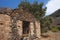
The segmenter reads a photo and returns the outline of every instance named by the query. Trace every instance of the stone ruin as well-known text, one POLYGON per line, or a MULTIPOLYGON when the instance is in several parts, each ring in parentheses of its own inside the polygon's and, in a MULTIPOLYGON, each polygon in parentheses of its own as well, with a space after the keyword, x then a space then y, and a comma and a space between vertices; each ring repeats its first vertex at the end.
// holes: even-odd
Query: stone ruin
POLYGON ((27 11, 25 11, 22 9, 13 9, 15 10, 8 8, 1 8, 0 11, 0 40, 39 40, 41 36, 39 35, 41 35, 40 24, 38 20, 36 20, 36 19, 32 14, 27 11))

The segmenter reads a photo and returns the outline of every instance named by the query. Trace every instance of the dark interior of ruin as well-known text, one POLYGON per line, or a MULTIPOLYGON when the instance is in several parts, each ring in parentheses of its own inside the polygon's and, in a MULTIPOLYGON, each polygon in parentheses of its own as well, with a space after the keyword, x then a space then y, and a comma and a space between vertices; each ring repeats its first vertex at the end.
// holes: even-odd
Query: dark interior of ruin
POLYGON ((23 26, 22 24, 23 28, 23 34, 29 34, 29 26, 30 22, 26 21, 23 21, 23 26))
POLYGON ((3 25, 3 23, 0 23, 0 25, 3 25))

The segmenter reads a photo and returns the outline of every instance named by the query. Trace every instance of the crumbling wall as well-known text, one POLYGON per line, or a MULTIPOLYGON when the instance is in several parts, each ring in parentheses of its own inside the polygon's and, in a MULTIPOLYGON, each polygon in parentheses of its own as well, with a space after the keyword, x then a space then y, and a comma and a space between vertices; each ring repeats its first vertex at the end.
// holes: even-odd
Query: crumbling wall
MULTIPOLYGON (((13 31, 12 31, 12 27, 14 27, 13 24, 16 24, 16 28, 17 28, 18 32, 17 34, 19 34, 19 37, 23 35, 22 31, 23 29, 22 29, 22 21, 19 20, 16 20, 16 23, 14 23, 12 22, 13 19, 11 19, 11 17, 9 15, 6 14, 0 14, 0 40, 9 40, 9 38, 13 37, 11 35, 14 35, 12 34, 13 31), (12 23, 13 23, 13 24, 12 23), (17 23, 17 24, 16 23, 17 23)), ((36 34, 38 34, 36 35, 37 37, 40 38, 40 34, 42 34, 40 33, 40 23, 38 21, 35 22, 35 26, 36 26, 36 34)), ((29 32, 31 33, 29 35, 32 35, 33 36, 34 35, 34 23, 33 22, 30 22, 29 28, 30 27, 30 31, 29 32)), ((14 21, 15 22, 15 21, 14 21)), ((16 32, 15 33, 16 33, 16 32)))
POLYGON ((35 21, 36 30, 36 34, 38 38, 41 38, 41 34, 40 23, 39 21, 35 21))
POLYGON ((34 32, 34 26, 33 22, 30 22, 30 35, 33 36, 34 32))
POLYGON ((22 21, 18 20, 17 23, 18 34, 21 36, 22 36, 22 21))
POLYGON ((8 40, 10 31, 11 31, 10 24, 11 24, 10 21, 10 16, 4 14, 0 14, 0 40, 8 40))

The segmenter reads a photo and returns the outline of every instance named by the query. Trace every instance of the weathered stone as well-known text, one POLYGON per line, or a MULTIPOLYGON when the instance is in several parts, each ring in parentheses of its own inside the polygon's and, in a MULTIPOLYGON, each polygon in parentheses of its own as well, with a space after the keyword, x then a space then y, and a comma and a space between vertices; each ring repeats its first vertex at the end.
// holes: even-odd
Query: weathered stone
POLYGON ((38 38, 42 37, 41 36, 40 24, 38 21, 35 21, 36 29, 36 33, 38 38))
MULTIPOLYGON (((10 9, 7 9, 5 11, 2 11, 4 9, 0 10, 0 40, 21 40, 19 38, 23 38, 25 40, 26 39, 26 40, 38 40, 38 38, 40 38, 41 33, 40 33, 41 31, 40 31, 40 23, 38 21, 36 21, 35 17, 30 13, 29 12, 26 12, 24 13, 23 11, 25 10, 22 11, 21 13, 20 9, 16 9, 16 10, 10 10, 10 9), (27 34, 25 34, 23 33, 23 25, 24 25, 24 21, 26 21, 27 23, 26 22, 24 28, 26 28, 26 30, 29 30, 29 32, 28 31, 24 31, 24 32, 26 32, 27 34), (28 27, 26 27, 26 24, 28 25, 28 27), (23 36, 23 35, 26 35, 27 37, 23 36), (34 23, 34 22, 36 22, 34 23), (10 11, 9 10, 10 10, 10 11), (23 13, 22 12, 23 12, 23 13), (28 33, 27 32, 28 32, 28 33), (25 39, 24 38, 25 38, 25 39)), ((24 29, 25 30, 25 29, 24 29)))
POLYGON ((30 34, 33 35, 34 33, 34 25, 32 21, 30 24, 30 34))
POLYGON ((22 21, 18 20, 17 23, 18 34, 21 36, 22 36, 22 21))
POLYGON ((0 40, 8 40, 9 36, 9 31, 10 33, 11 29, 9 25, 11 24, 10 21, 10 16, 2 14, 0 14, 0 40))

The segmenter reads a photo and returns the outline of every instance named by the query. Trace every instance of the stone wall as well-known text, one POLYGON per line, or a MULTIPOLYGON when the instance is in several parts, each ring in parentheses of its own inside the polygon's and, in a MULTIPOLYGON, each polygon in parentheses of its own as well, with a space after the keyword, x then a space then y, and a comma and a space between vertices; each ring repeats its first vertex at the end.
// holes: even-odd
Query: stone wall
POLYGON ((34 33, 34 26, 33 22, 30 22, 30 35, 33 35, 34 33))
POLYGON ((11 24, 10 21, 10 16, 4 14, 0 14, 0 40, 8 40, 10 31, 11 31, 10 24, 11 24))
POLYGON ((35 21, 36 31, 37 37, 40 38, 41 38, 41 35, 40 24, 38 21, 35 21))
POLYGON ((17 23, 18 33, 21 37, 22 35, 22 21, 18 20, 17 23))
MULTIPOLYGON (((12 19, 11 21, 11 17, 5 14, 0 14, 0 40, 9 40, 7 39, 11 37, 11 33, 12 29, 11 31, 12 28, 11 25, 12 27, 11 22, 14 20, 12 19)), ((18 20, 17 21, 17 27, 19 36, 22 36, 23 35, 22 30, 23 30, 22 25, 22 21, 18 20)), ((35 23, 36 29, 36 34, 38 35, 36 35, 39 39, 41 34, 40 31, 40 24, 37 20, 35 23)), ((34 32, 34 23, 32 22, 31 21, 29 26, 30 28, 29 33, 31 34, 28 34, 33 36, 34 32)))

